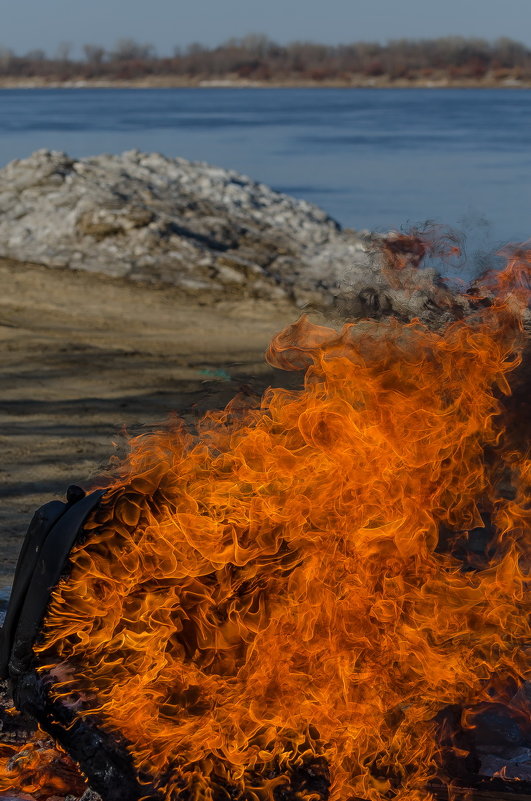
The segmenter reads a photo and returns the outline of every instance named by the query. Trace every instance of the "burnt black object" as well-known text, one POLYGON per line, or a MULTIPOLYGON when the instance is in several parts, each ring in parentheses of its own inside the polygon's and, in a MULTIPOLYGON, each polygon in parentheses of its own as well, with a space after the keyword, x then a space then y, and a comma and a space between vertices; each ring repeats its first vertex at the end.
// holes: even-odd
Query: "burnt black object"
POLYGON ((69 553, 82 533, 83 525, 104 494, 103 489, 87 495, 80 487, 73 485, 68 488, 66 502, 52 501, 38 509, 29 526, 18 560, 13 587, 3 628, 0 631, 0 678, 8 680, 15 705, 18 710, 34 719, 77 761, 93 787, 105 801, 136 801, 141 798, 157 798, 152 789, 137 776, 125 743, 119 736, 106 733, 95 718, 77 716, 73 710, 50 696, 51 681, 45 673, 37 671, 34 646, 39 637, 52 591, 67 570, 69 553))
POLYGON ((103 491, 98 491, 86 496, 81 488, 73 485, 67 489, 67 502, 51 501, 40 508, 34 515, 29 527, 19 556, 11 595, 4 625, 0 633, 0 678, 14 680, 29 669, 34 658, 33 645, 40 630, 52 590, 59 580, 65 568, 68 556, 87 517, 103 495, 103 491))

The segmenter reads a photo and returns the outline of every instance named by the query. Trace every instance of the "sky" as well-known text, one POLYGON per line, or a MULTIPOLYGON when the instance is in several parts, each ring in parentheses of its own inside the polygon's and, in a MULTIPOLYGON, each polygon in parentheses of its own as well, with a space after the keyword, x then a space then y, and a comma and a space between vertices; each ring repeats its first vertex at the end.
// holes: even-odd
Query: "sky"
POLYGON ((394 38, 427 38, 449 35, 471 36, 492 39, 505 35, 531 46, 531 0, 392 0, 89 0, 0 0, 0 45, 21 54, 40 47, 52 56, 63 42, 72 44, 72 56, 80 56, 83 43, 93 43, 109 48, 120 38, 132 38, 140 42, 153 44, 161 55, 171 55, 175 46, 184 46, 196 42, 207 45, 218 44, 233 36, 243 36, 249 33, 263 33, 281 43, 297 40, 314 41, 333 44, 364 40, 384 42, 394 38))

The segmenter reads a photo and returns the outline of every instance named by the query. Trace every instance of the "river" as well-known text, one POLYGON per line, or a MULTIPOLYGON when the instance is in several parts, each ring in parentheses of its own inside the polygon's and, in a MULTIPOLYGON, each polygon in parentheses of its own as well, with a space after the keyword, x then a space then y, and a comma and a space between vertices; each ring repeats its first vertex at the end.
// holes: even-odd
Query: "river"
POLYGON ((0 164, 26 156, 38 148, 58 149, 79 156, 137 148, 233 168, 280 190, 320 205, 345 226, 360 229, 404 228, 431 220, 471 231, 476 242, 494 244, 531 238, 531 91, 515 89, 255 89, 251 88, 153 89, 79 89, 29 89, 0 91, 0 164))

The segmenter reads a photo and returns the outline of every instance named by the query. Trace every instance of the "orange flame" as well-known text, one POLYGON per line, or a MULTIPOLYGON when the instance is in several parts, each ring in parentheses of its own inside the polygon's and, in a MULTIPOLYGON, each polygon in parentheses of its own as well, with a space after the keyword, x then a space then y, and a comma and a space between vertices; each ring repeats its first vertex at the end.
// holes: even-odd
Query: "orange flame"
POLYGON ((43 799, 54 798, 72 793, 80 796, 88 785, 78 772, 77 767, 67 755, 59 751, 47 740, 36 734, 31 741, 20 747, 0 743, 0 792, 12 790, 17 791, 17 797, 43 799), (32 795, 18 796, 21 791, 32 795))
POLYGON ((97 715, 102 724, 126 737, 137 771, 150 776, 168 801, 187 788, 196 801, 210 800, 229 786, 251 801, 272 801, 285 786, 299 799, 345 801, 353 796, 369 800, 427 801, 426 785, 441 769, 435 717, 445 705, 460 704, 465 710, 488 700, 492 682, 521 684, 527 663, 521 646, 530 629, 522 608, 525 600, 522 555, 529 529, 530 453, 505 447, 503 395, 510 394, 508 376, 520 362, 522 298, 503 284, 504 298, 478 316, 435 333, 418 323, 361 321, 337 332, 302 319, 275 338, 267 354, 272 365, 307 371, 299 391, 269 389, 258 407, 235 401, 222 412, 207 415, 194 436, 182 426, 133 440, 131 452, 71 556, 71 573, 54 592, 39 653, 42 672, 60 664, 69 677, 54 683, 56 696, 83 698, 80 714, 97 715), (483 568, 465 571, 457 558, 437 547, 441 528, 462 533, 483 525, 482 511, 495 515, 498 548, 483 568), (306 784, 300 766, 309 768, 316 784, 306 784), (514 492, 505 492, 508 471, 512 471, 514 492))

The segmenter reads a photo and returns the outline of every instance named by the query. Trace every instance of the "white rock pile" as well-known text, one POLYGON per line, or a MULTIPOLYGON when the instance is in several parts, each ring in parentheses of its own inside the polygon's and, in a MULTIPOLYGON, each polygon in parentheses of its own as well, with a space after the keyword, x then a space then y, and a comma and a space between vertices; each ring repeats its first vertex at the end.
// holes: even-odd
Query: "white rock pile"
POLYGON ((14 161, 0 171, 0 257, 54 267, 89 271, 150 283, 174 285, 186 292, 212 300, 228 294, 278 299, 287 297, 302 305, 311 301, 327 305, 345 274, 365 256, 362 242, 353 232, 341 231, 339 225, 317 206, 276 192, 237 173, 203 164, 132 151, 117 156, 105 155, 76 160, 61 152, 41 150, 24 160, 14 161))
POLYGON ((348 316, 396 314, 401 317, 441 321, 453 312, 454 299, 444 298, 434 270, 416 272, 410 282, 407 270, 393 277, 385 270, 371 238, 344 229, 316 205, 281 194, 236 172, 182 159, 131 151, 118 155, 101 155, 76 160, 61 152, 39 150, 27 159, 14 161, 0 170, 0 257, 23 265, 28 262, 54 268, 80 270, 155 285, 176 287, 194 302, 205 304, 248 297, 274 301, 291 301, 300 308, 337 309, 348 316))

